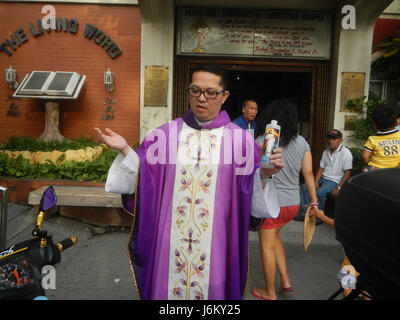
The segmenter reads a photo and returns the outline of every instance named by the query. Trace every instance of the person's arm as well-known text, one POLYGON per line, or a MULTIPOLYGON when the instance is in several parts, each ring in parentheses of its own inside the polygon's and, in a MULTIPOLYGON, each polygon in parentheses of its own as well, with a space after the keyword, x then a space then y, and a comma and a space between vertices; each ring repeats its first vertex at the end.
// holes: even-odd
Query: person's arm
POLYGON ((310 216, 312 216, 314 215, 324 223, 332 227, 335 227, 334 220, 330 218, 325 215, 324 211, 321 210, 317 207, 313 207, 311 211, 310 212, 310 216))
POLYGON ((98 128, 94 128, 100 140, 104 143, 109 147, 117 150, 123 154, 125 157, 128 153, 130 148, 126 140, 121 136, 111 130, 107 128, 105 129, 105 133, 104 133, 98 128))
POLYGON ((342 187, 346 180, 350 178, 351 174, 351 169, 347 170, 346 170, 341 180, 337 186, 338 187, 342 187))
POLYGON ((363 165, 368 165, 368 163, 370 159, 370 157, 372 153, 371 151, 367 149, 363 149, 361 156, 361 161, 363 165))
POLYGON ((136 189, 136 178, 139 166, 139 157, 135 151, 131 149, 124 138, 107 128, 106 128, 104 133, 98 128, 94 128, 100 140, 109 147, 117 150, 120 152, 114 160, 109 170, 105 187, 105 191, 121 194, 133 194, 136 189))
POLYGON ((139 157, 135 151, 129 147, 127 154, 124 156, 122 152, 117 155, 109 169, 106 182, 105 187, 106 192, 110 192, 120 194, 133 194, 136 189, 137 174, 139 167, 139 157))
POLYGON ((316 187, 312 170, 312 156, 310 151, 309 150, 305 152, 302 163, 302 172, 304 177, 308 192, 310 196, 311 203, 317 203, 316 187))
POLYGON ((343 176, 339 183, 338 184, 335 189, 332 190, 330 194, 334 197, 336 198, 338 196, 340 189, 347 179, 350 178, 351 173, 351 169, 345 171, 343 176))
POLYGON ((318 184, 320 179, 321 179, 323 172, 324 169, 320 167, 319 167, 316 173, 315 178, 315 188, 317 189, 319 188, 319 184, 318 184))
POLYGON ((370 160, 371 155, 374 150, 374 145, 370 136, 368 138, 364 144, 364 148, 361 155, 361 161, 363 165, 368 165, 368 163, 370 160))

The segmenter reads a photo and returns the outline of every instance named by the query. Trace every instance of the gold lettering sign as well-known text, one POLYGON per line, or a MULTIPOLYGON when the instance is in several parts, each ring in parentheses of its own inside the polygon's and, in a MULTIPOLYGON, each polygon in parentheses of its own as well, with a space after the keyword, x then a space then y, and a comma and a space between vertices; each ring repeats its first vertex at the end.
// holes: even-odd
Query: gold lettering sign
POLYGON ((353 121, 357 119, 357 116, 353 115, 347 115, 345 116, 345 120, 344 129, 347 130, 354 130, 354 126, 353 121))
POLYGON ((347 102, 350 100, 362 97, 364 93, 365 73, 350 73, 344 72, 342 73, 341 96, 341 102, 340 111, 347 112, 357 112, 346 107, 347 102))
POLYGON ((168 83, 168 67, 164 66, 145 66, 145 75, 144 98, 144 107, 167 107, 168 83))

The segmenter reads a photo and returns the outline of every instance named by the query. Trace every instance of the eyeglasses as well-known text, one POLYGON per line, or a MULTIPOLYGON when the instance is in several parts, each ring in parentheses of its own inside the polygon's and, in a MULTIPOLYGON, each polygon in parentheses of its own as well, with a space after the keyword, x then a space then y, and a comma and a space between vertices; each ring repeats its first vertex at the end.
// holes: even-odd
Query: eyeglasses
POLYGON ((189 94, 190 95, 194 97, 200 97, 202 93, 206 99, 216 99, 218 94, 223 93, 227 90, 224 89, 219 91, 211 90, 212 89, 204 90, 204 91, 197 87, 189 87, 187 90, 189 94))

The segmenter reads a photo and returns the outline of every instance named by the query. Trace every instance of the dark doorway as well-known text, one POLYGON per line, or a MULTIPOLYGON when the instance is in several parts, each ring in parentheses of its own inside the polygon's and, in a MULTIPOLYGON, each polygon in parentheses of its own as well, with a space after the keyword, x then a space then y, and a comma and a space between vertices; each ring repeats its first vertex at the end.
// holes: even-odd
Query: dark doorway
POLYGON ((231 80, 228 86, 231 95, 223 107, 229 114, 232 119, 240 115, 240 105, 242 100, 248 96, 254 96, 260 100, 259 104, 261 109, 274 98, 281 96, 288 97, 297 103, 301 120, 299 124, 299 133, 307 139, 311 147, 313 158, 313 168, 317 169, 323 151, 326 147, 326 132, 330 128, 333 111, 330 106, 331 74, 330 61, 290 61, 264 60, 251 61, 225 58, 221 59, 209 58, 177 57, 174 66, 174 97, 173 118, 182 117, 188 109, 187 86, 190 80, 190 70, 200 63, 207 62, 214 62, 222 64, 228 72, 231 80))
POLYGON ((286 98, 297 105, 299 114, 299 133, 307 139, 309 138, 309 129, 311 106, 312 76, 312 72, 283 72, 259 71, 237 70, 227 70, 228 74, 228 88, 230 95, 222 108, 227 111, 232 120, 241 115, 241 105, 244 100, 248 98, 253 98, 258 102, 259 110, 258 114, 260 114, 267 104, 278 98, 286 98))

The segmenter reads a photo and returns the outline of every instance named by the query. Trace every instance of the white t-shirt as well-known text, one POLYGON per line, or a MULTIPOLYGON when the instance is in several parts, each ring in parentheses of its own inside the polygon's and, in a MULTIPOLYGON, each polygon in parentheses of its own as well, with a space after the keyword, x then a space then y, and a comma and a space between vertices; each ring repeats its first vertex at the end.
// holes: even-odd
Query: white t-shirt
MULTIPOLYGON (((275 180, 277 191, 280 207, 295 206, 300 204, 300 189, 299 176, 302 168, 302 164, 305 153, 310 150, 309 144, 307 142, 301 135, 297 135, 297 137, 292 139, 286 147, 283 147, 282 156, 284 164, 284 168, 275 175, 275 180)), ((261 135, 256 140, 257 144, 263 144, 263 136, 261 135)))
POLYGON ((349 149, 342 145, 340 145, 336 151, 332 155, 329 148, 324 150, 320 163, 320 167, 324 169, 323 172, 322 177, 326 179, 334 181, 337 183, 339 183, 343 176, 345 171, 352 169, 352 163, 353 157, 349 149))

